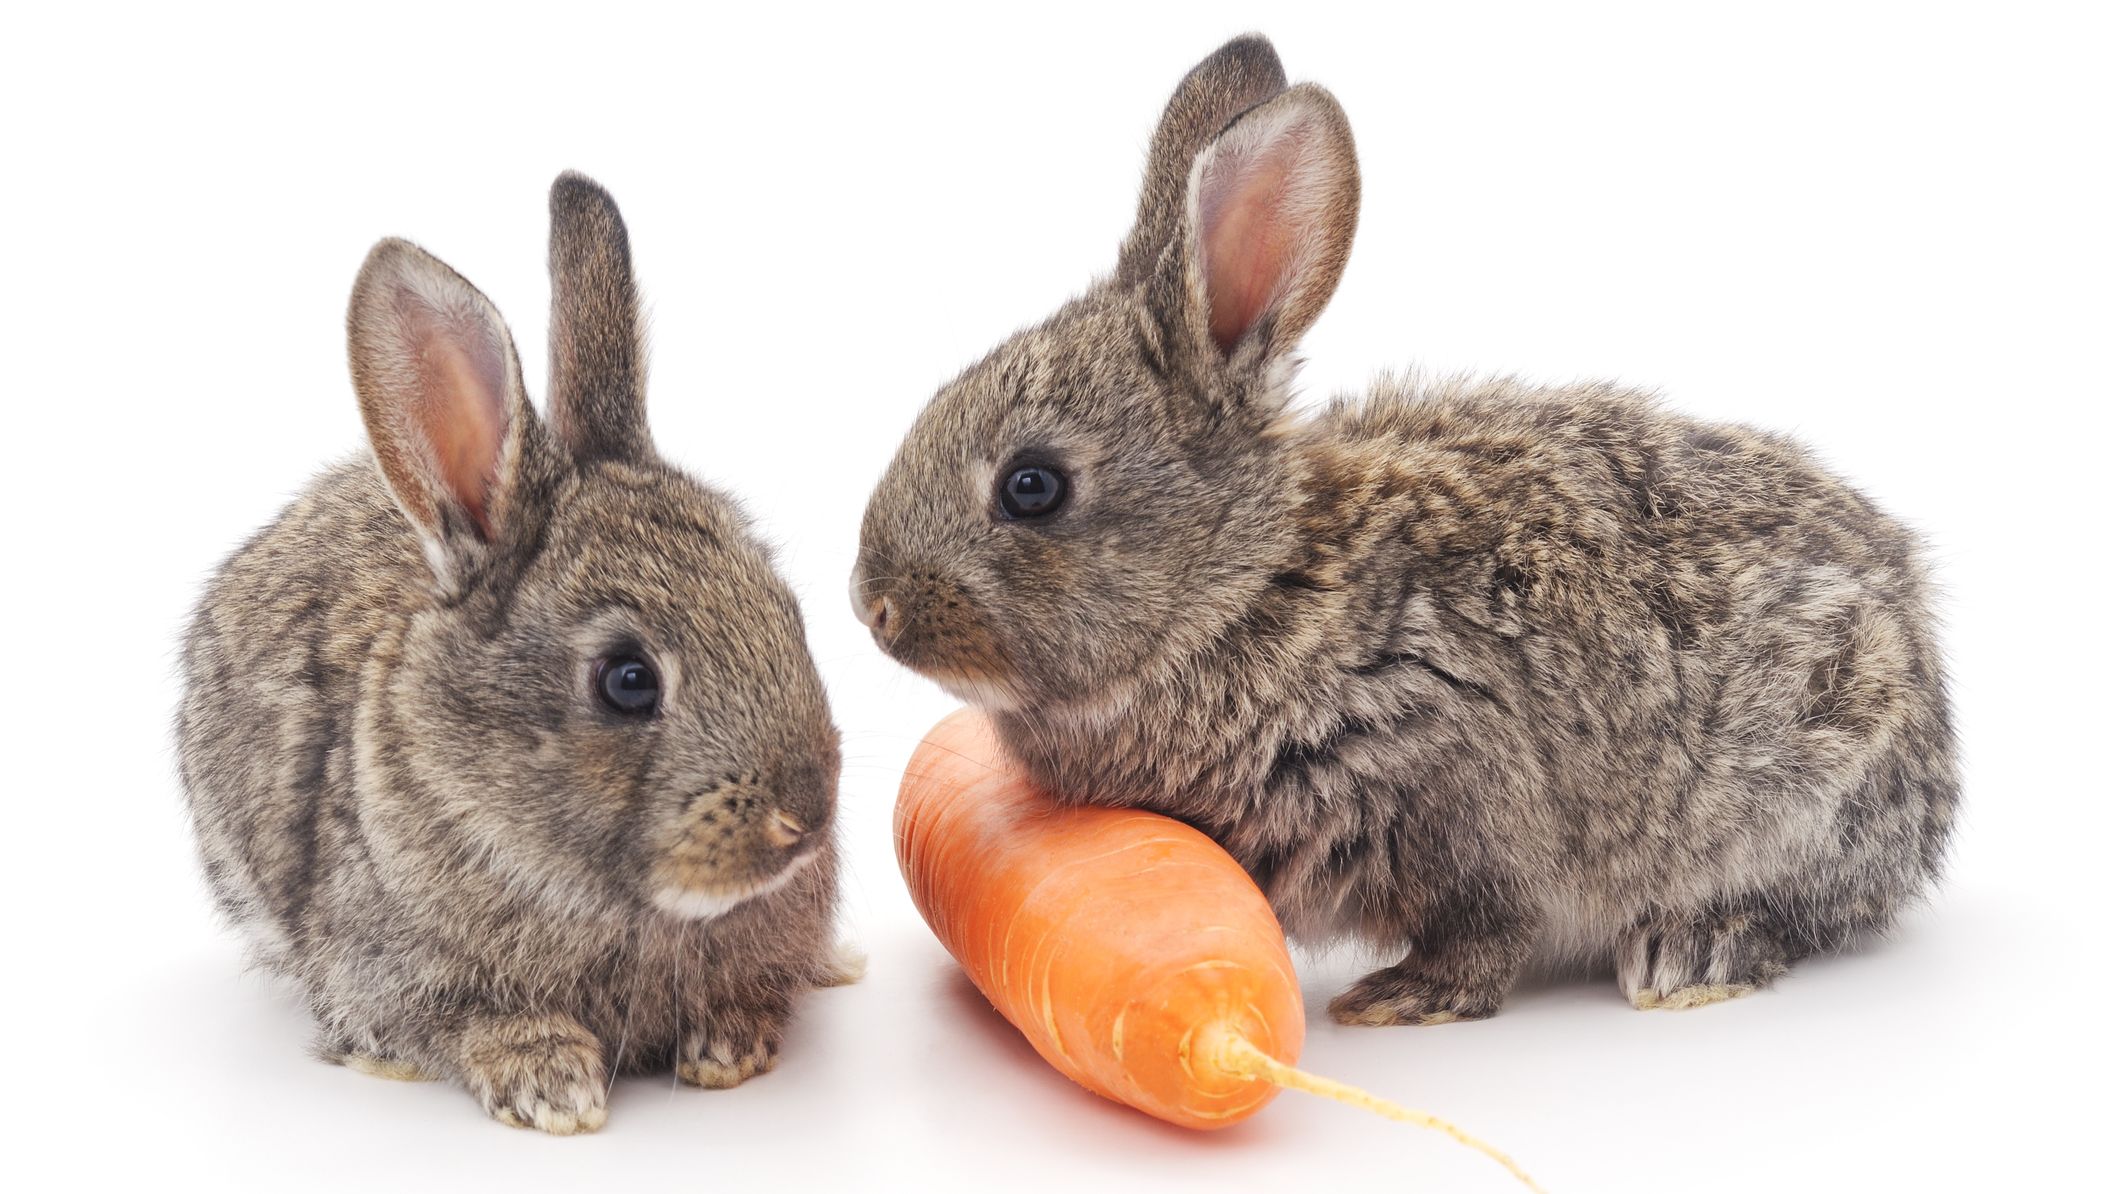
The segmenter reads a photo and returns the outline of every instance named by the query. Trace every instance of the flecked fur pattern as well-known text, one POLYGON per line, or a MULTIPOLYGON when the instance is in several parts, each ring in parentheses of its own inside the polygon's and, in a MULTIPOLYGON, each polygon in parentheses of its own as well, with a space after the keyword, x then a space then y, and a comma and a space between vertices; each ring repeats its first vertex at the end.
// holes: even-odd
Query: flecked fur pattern
POLYGON ((1062 799, 1147 807, 1201 827, 1245 865, 1299 941, 1360 940, 1403 959, 1360 980, 1330 1006, 1345 1024, 1432 1024, 1491 1016, 1527 964, 1544 953, 1610 959, 1624 994, 1639 1008, 1689 1008, 1758 989, 1800 959, 1882 929, 1938 875, 1959 800, 1956 755, 1926 568, 1917 538, 1785 436, 1686 419, 1646 395, 1609 385, 1389 377, 1304 419, 1287 413, 1296 344, 1336 285, 1353 237, 1358 186, 1352 135, 1333 97, 1312 85, 1287 86, 1268 42, 1252 35, 1223 46, 1183 80, 1152 143, 1138 219, 1113 275, 947 383, 919 418, 871 498, 850 596, 881 647, 991 714, 1028 773, 1062 799), (1070 489, 1058 513, 1031 521, 1004 516, 996 484, 1026 460, 1061 469, 1070 489))
POLYGON ((704 1087, 729 1087, 772 1066, 798 994, 850 976, 832 951, 838 741, 793 599, 734 503, 658 459, 644 424, 642 350, 626 232, 610 196, 583 177, 563 174, 552 190, 553 357, 550 428, 529 407, 507 330, 484 297, 435 258, 400 240, 379 243, 362 272, 348 316, 353 374, 374 451, 327 471, 213 578, 188 632, 177 736, 181 771, 210 887, 262 965, 294 980, 315 1017, 320 1056, 374 1075, 459 1080, 498 1121, 566 1135, 600 1127, 614 1073, 661 1068, 704 1087), (660 700, 647 716, 598 703, 598 662, 625 654, 652 662, 660 700))

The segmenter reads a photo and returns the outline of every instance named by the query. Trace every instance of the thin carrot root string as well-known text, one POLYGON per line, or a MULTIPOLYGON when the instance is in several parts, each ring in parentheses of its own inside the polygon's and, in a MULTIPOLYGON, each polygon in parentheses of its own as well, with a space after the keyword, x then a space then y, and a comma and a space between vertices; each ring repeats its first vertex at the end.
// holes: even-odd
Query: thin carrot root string
POLYGON ((1402 1106, 1357 1088, 1289 1066, 1268 1055, 1243 1037, 1230 1033, 1224 1036, 1217 1062, 1227 1070, 1280 1086, 1331 1099, 1387 1118, 1438 1131, 1496 1161, 1528 1189, 1544 1194, 1542 1188, 1504 1152, 1440 1118, 1402 1106))

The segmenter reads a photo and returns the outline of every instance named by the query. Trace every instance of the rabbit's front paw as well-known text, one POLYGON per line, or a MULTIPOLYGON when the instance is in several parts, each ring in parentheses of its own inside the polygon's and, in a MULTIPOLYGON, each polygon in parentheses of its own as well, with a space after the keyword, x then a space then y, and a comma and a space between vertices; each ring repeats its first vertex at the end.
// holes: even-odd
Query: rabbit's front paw
POLYGON ((465 1080, 473 1094, 492 1117, 509 1126, 533 1128, 560 1136, 593 1132, 606 1122, 606 1076, 600 1043, 579 1022, 563 1014, 481 1018, 466 1030, 463 1048, 465 1080))
POLYGON ((1499 1009, 1503 992, 1492 983, 1474 984, 1446 979, 1402 965, 1372 972, 1329 1003, 1329 1013, 1338 1024, 1363 1026, 1430 1025, 1489 1018, 1499 1009))
POLYGON ((773 1068, 778 1060, 782 1030, 780 1017, 765 1011, 726 1011, 717 1014, 706 1029, 686 1034, 682 1042, 676 1073, 682 1081, 708 1089, 727 1089, 773 1068))

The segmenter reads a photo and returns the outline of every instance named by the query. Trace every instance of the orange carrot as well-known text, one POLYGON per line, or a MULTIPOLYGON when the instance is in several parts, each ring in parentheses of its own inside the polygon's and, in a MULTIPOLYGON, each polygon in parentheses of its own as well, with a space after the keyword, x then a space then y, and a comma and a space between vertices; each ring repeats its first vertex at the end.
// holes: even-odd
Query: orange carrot
POLYGON ((895 834, 900 865, 922 915, 983 994, 1056 1069, 1093 1092, 1190 1129, 1223 1128, 1258 1111, 1284 1086, 1292 1086, 1445 1132, 1498 1160, 1529 1186, 1533 1183, 1507 1157, 1442 1121, 1294 1069, 1305 1031, 1300 988, 1277 921, 1263 896, 1238 864, 1203 834, 1177 821, 1137 810, 1061 807, 1034 789, 1007 758, 985 719, 961 709, 930 730, 908 766, 896 809, 895 834))
POLYGON ((975 984, 1056 1069, 1096 1093, 1189 1128, 1225 1127, 1264 1106, 1279 1088, 1210 1063, 1211 1045, 1233 1036, 1288 1065, 1300 1054, 1304 1030, 1301 994, 1277 921, 1257 887, 1211 840, 1186 825, 1146 812, 1099 808, 1057 809, 1009 768, 984 718, 961 710, 930 731, 908 768, 896 812, 895 833, 902 868, 923 915, 975 984))

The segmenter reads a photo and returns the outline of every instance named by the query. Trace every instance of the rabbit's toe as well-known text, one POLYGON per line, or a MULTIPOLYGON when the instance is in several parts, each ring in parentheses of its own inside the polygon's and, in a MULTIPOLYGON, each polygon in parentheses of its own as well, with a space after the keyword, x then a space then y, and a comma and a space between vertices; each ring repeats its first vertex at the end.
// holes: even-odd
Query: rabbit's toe
POLYGON ((727 1090, 745 1079, 765 1073, 781 1060, 781 1043, 770 1037, 757 1037, 744 1041, 716 1033, 705 1033, 686 1042, 687 1056, 677 1063, 677 1075, 686 1082, 712 1090, 727 1090))
POLYGON ((465 1079, 471 1090, 492 1117, 508 1126, 532 1128, 559 1136, 597 1131, 606 1121, 606 1080, 601 1048, 595 1037, 569 1016, 551 1015, 499 1018, 483 1021, 468 1032, 465 1047, 465 1079))
POLYGON ((689 1034, 683 1042, 676 1072, 682 1081, 708 1089, 728 1089, 771 1069, 777 1064, 780 1045, 779 1025, 766 1018, 740 1016, 702 1032, 689 1034))
POLYGON ((1685 1010, 1744 996, 1756 990, 1752 984, 1697 984, 1681 987, 1665 992, 1645 988, 1633 991, 1630 995, 1631 1003, 1639 1010, 1685 1010))
POLYGON ((560 1136, 593 1133, 606 1123, 608 1113, 600 1093, 590 1096, 578 1090, 561 1092, 558 1101, 535 1096, 526 1103, 489 1109, 494 1118, 507 1126, 532 1129, 560 1136))
POLYGON ((1453 982, 1396 967, 1375 972, 1361 979, 1329 1004, 1329 1013, 1337 1023, 1360 1026, 1433 1025, 1489 1018, 1499 1009, 1502 992, 1453 982))

